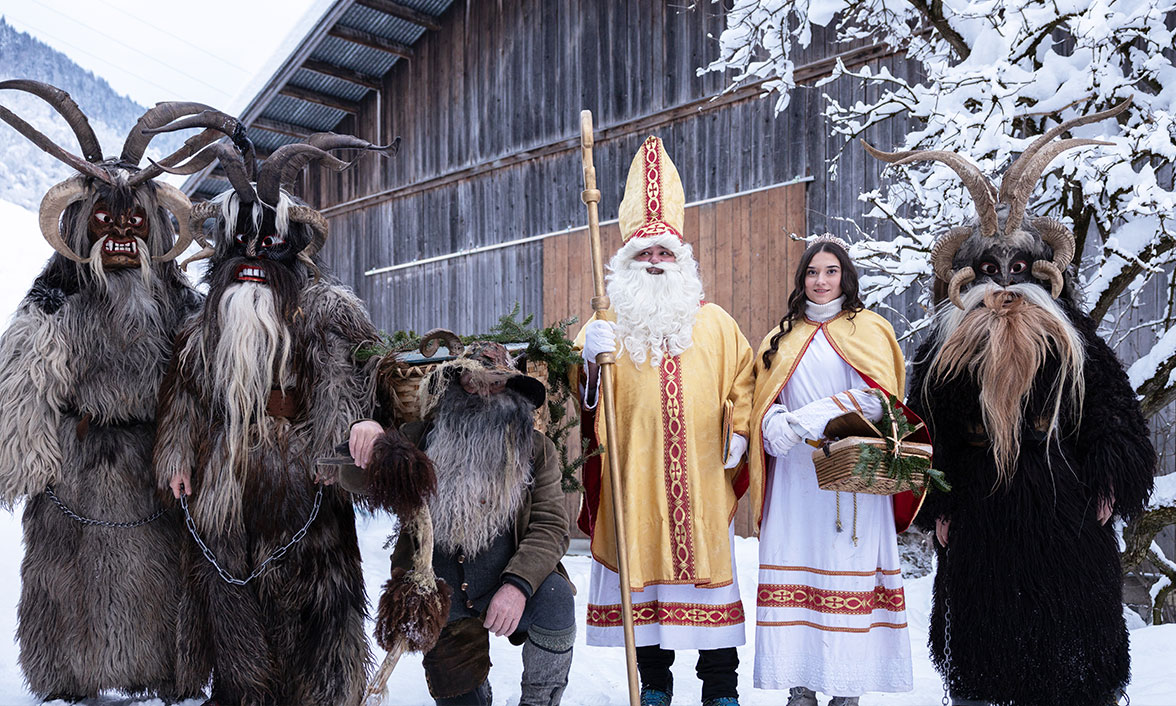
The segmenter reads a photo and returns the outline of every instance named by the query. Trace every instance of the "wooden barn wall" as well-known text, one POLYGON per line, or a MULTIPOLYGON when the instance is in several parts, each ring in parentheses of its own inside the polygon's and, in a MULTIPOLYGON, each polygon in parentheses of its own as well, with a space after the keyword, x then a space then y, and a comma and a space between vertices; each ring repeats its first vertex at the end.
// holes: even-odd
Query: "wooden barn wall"
MULTIPOLYGON (((499 3, 458 2, 442 19, 442 30, 425 35, 414 47, 414 59, 398 63, 385 78, 383 95, 370 94, 359 113, 336 128, 374 140, 402 136, 402 151, 391 159, 366 158, 342 175, 315 169, 303 189, 309 201, 325 208, 333 234, 324 254, 328 264, 368 302, 377 325, 389 329, 425 329, 441 325, 464 333, 486 329, 516 301, 546 323, 559 318, 543 308, 543 246, 533 243, 367 277, 365 271, 580 226, 584 223, 578 133, 580 109, 593 109, 599 137, 595 154, 603 220, 615 217, 630 160, 648 133, 661 136, 681 173, 688 202, 709 199, 809 176, 806 219, 810 232, 853 233, 852 226, 835 218, 860 219, 863 208, 856 195, 876 185, 877 166, 854 143, 846 151, 837 181, 830 181, 826 162, 842 145, 844 138, 831 138, 821 116, 823 91, 848 100, 856 89, 853 81, 840 80, 820 88, 797 88, 786 111, 774 114, 775 97, 752 96, 714 108, 704 99, 721 94, 730 77, 695 72, 715 56, 724 21, 716 6, 704 3, 690 10, 671 2, 622 2, 615 0, 571 0, 561 3, 505 0, 499 3), (540 155, 519 162, 518 155, 540 155), (356 205, 354 200, 381 194, 356 205)), ((830 45, 820 36, 797 59, 798 66, 853 47, 830 45)), ((898 126, 867 137, 884 148, 891 147, 903 132, 898 126)), ((908 73, 903 58, 891 56, 872 63, 900 74, 908 73)), ((747 337, 756 339, 764 332, 752 326, 747 337)), ((604 244, 610 251, 620 244, 614 238, 604 244)))

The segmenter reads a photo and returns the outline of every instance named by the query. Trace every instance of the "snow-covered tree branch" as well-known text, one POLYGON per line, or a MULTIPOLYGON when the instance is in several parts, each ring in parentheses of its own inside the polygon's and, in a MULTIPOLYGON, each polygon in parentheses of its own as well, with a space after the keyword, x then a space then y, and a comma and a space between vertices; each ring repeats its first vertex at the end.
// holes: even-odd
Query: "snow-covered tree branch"
MULTIPOLYGON (((1089 148, 1058 161, 1038 189, 1030 211, 1070 223, 1078 238, 1077 273, 1092 314, 1107 329, 1129 327, 1144 351, 1131 366, 1131 379, 1149 416, 1176 400, 1176 339, 1172 305, 1147 313, 1148 327, 1119 321, 1139 314, 1138 292, 1168 285, 1176 258, 1176 192, 1173 187, 1176 138, 1175 0, 734 0, 719 42, 719 58, 701 71, 732 71, 733 83, 760 79, 775 94, 777 111, 786 108, 793 87, 794 52, 811 44, 815 27, 833 27, 840 43, 866 39, 900 49, 922 69, 919 76, 896 76, 884 68, 838 66, 819 86, 838 79, 856 81, 862 99, 847 103, 825 94, 825 115, 833 132, 849 141, 896 116, 909 116, 914 126, 901 144, 877 144, 883 150, 943 149, 966 155, 995 180, 1030 141, 1061 121, 1106 109, 1130 96, 1134 103, 1117 121, 1076 128, 1071 136, 1104 140, 1113 144, 1089 148)), ((894 223, 898 237, 873 237, 874 228, 861 223, 853 255, 872 271, 863 279, 868 305, 877 306, 915 286, 930 292, 929 246, 942 231, 972 219, 972 204, 958 178, 942 163, 893 168, 886 187, 861 195, 869 217, 894 223)), ((924 327, 926 319, 914 318, 906 335, 924 327)))

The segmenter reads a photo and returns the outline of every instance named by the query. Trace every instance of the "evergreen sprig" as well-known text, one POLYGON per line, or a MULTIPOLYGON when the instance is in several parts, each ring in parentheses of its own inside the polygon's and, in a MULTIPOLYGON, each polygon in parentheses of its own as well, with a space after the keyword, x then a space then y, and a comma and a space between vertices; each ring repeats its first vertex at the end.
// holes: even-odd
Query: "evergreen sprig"
POLYGON ((876 424, 886 445, 885 449, 863 443, 859 445, 859 457, 852 473, 865 480, 868 487, 879 477, 885 477, 895 481, 899 491, 908 489, 920 493, 928 482, 943 492, 950 492, 950 486, 942 472, 931 467, 930 459, 917 455, 902 455, 896 447, 895 439, 902 440, 916 431, 917 427, 909 421, 899 408, 897 398, 892 395, 874 391, 883 403, 883 418, 876 424), (922 473, 925 479, 922 484, 916 485, 916 477, 922 473))

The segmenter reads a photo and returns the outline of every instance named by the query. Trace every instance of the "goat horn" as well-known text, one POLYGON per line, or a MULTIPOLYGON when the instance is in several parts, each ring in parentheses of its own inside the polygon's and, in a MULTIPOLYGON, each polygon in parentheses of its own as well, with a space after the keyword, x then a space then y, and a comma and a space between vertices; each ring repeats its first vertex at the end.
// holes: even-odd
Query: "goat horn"
POLYGON ((342 135, 330 132, 314 133, 306 139, 306 143, 325 151, 329 151, 337 149, 358 149, 380 153, 390 156, 398 153, 401 140, 398 136, 388 145, 377 145, 351 135, 342 135))
POLYGON ((210 258, 215 254, 215 250, 203 234, 203 225, 206 220, 217 216, 221 213, 220 205, 210 201, 204 201, 193 205, 188 217, 188 228, 193 237, 202 247, 200 251, 184 260, 180 265, 181 270, 186 271, 188 265, 199 260, 210 258))
POLYGON ((1051 296, 1056 299, 1062 293, 1064 281, 1062 272, 1057 267, 1054 263, 1044 260, 1035 261, 1031 270, 1034 277, 1038 279, 1049 281, 1051 286, 1051 296))
POLYGON ((426 357, 434 356, 442 343, 444 343, 450 355, 456 357, 461 355, 464 350, 464 346, 458 336, 449 330, 437 328, 430 331, 423 335, 418 351, 426 357))
POLYGON ((1055 299, 1061 294, 1063 282, 1063 274, 1072 262, 1076 247, 1074 233, 1063 224, 1051 218, 1042 217, 1033 219, 1032 223, 1037 230, 1043 242, 1053 250, 1052 261, 1038 261, 1033 264, 1032 274, 1039 279, 1048 279, 1051 283, 1051 294, 1055 299))
POLYGON ((1000 191, 1000 203, 1009 203, 1013 192, 1021 180, 1021 176, 1038 151, 1066 131, 1070 129, 1116 116, 1125 110, 1133 103, 1130 97, 1121 103, 1107 110, 1063 122, 1036 138, 1008 168, 1003 178, 1000 191))
POLYGON ((213 108, 202 103, 169 101, 158 103, 143 114, 129 132, 122 149, 120 161, 131 166, 138 166, 154 134, 145 132, 163 126, 183 116, 209 111, 216 112, 213 108))
POLYGON ((104 169, 63 149, 28 123, 4 107, 0 105, 0 118, 9 124, 38 147, 81 173, 108 183, 113 183, 113 177, 104 169))
POLYGON ((25 79, 15 79, 0 82, 0 89, 9 89, 25 91, 41 98, 52 106, 67 122, 77 138, 82 151, 82 156, 90 163, 102 162, 103 156, 99 141, 89 123, 88 119, 77 104, 68 93, 52 85, 37 81, 25 79))
MULTIPOLYGON (((221 134, 229 137, 241 153, 241 160, 251 181, 255 167, 255 148, 246 135, 246 128, 238 119, 223 112, 209 108, 196 114, 181 118, 166 124, 146 128, 142 130, 143 134, 151 136, 162 133, 198 127, 208 128, 187 140, 181 149, 161 160, 154 166, 144 170, 158 169, 164 171, 163 167, 175 166, 219 138, 221 134)), ((158 176, 158 170, 148 178, 158 176)))
POLYGON ((324 165, 339 171, 347 168, 352 163, 340 160, 327 152, 312 145, 304 143, 293 143, 278 148, 262 165, 258 173, 257 184, 258 199, 276 209, 280 196, 281 187, 291 182, 296 175, 307 165, 313 161, 322 161, 324 165))
POLYGON ((160 256, 154 256, 152 261, 163 262, 175 259, 185 251, 194 239, 190 224, 190 216, 192 209, 192 205, 189 199, 183 192, 171 185, 161 182, 155 183, 157 199, 160 205, 172 213, 176 218, 179 230, 176 241, 171 249, 166 253, 160 256))
POLYGON ((185 175, 195 173, 218 159, 232 187, 242 203, 253 203, 256 199, 256 194, 248 173, 248 169, 239 152, 227 144, 215 143, 208 146, 187 161, 173 167, 169 167, 151 162, 162 171, 171 174, 185 175))
POLYGON ((948 296, 954 305, 963 311, 964 307, 960 292, 962 287, 972 282, 975 278, 975 273, 972 267, 968 266, 958 270, 950 279, 948 296))
MULTIPOLYGON (((1113 145, 1109 142, 1089 139, 1069 139, 1053 143, 1036 152, 1026 164, 1013 177, 1013 184, 1007 175, 1002 183, 1002 202, 1010 205, 1010 211, 1005 228, 1006 235, 1014 232, 1020 227, 1025 215, 1028 200, 1047 166, 1062 152, 1079 147, 1097 145, 1113 145)), ((1018 163, 1024 158, 1023 154, 1018 163)))
POLYGON ((936 277, 946 282, 952 280, 952 263, 955 255, 964 241, 973 234, 973 229, 969 227, 956 227, 951 229, 934 243, 931 250, 931 263, 936 277))
POLYGON ((64 240, 61 234, 60 223, 60 216, 70 204, 87 197, 88 193, 83 177, 75 176, 54 186, 46 193, 41 202, 39 214, 39 223, 43 236, 56 251, 65 257, 80 264, 88 264, 91 258, 78 255, 64 240))
POLYGON ((938 161, 952 168, 960 178, 972 198, 979 218, 981 234, 986 238, 995 234, 997 229, 996 192, 992 184, 983 174, 977 166, 958 154, 941 150, 925 150, 901 152, 883 152, 860 140, 867 152, 872 156, 880 160, 897 166, 920 161, 938 161))

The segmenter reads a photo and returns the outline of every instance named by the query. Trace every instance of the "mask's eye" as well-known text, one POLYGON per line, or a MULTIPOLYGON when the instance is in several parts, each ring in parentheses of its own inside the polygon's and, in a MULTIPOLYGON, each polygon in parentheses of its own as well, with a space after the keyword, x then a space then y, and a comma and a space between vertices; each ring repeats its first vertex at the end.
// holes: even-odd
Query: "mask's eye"
POLYGON ((132 227, 137 227, 143 224, 145 221, 144 217, 139 215, 133 215, 130 219, 130 223, 132 227))
POLYGON ((106 224, 112 223, 112 219, 107 211, 100 210, 96 210, 93 215, 94 219, 101 223, 106 224))
POLYGON ((261 244, 263 248, 270 248, 284 243, 284 238, 278 235, 267 235, 262 239, 261 244))
POLYGON ((1012 263, 1010 270, 1013 274, 1019 274, 1025 271, 1028 267, 1027 263, 1022 260, 1017 260, 1012 263))
POLYGON ((237 233, 235 237, 236 242, 240 244, 245 244, 246 236, 241 233, 237 233))
POLYGON ((998 274, 999 270, 997 266, 993 263, 989 262, 985 262, 980 265, 980 269, 983 274, 990 276, 994 276, 998 274))

